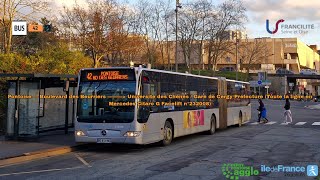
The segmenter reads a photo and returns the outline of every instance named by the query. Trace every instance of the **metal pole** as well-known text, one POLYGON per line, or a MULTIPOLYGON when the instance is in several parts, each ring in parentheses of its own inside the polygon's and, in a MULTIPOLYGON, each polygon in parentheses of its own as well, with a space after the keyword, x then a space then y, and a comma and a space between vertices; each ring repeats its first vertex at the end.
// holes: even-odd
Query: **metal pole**
POLYGON ((175 71, 178 72, 178 64, 177 60, 178 56, 178 8, 182 8, 182 6, 180 4, 179 0, 176 0, 176 10, 175 8, 176 16, 176 45, 175 60, 175 71))
POLYGON ((38 107, 38 111, 37 122, 38 120, 37 125, 37 136, 39 136, 40 124, 40 115, 41 117, 40 113, 41 99, 40 100, 41 90, 41 85, 42 87, 41 83, 41 79, 40 78, 38 86, 39 94, 38 92, 39 97, 38 100, 39 102, 38 107))
POLYGON ((66 103, 65 116, 65 134, 68 134, 68 126, 69 110, 69 83, 67 86, 67 82, 68 84, 69 82, 68 83, 69 79, 67 79, 66 83, 65 87, 66 85, 66 95, 67 95, 66 99, 66 103))
POLYGON ((238 40, 236 37, 236 80, 238 80, 238 40))
POLYGON ((284 95, 288 94, 287 93, 287 76, 283 76, 285 77, 284 83, 285 81, 284 88, 284 95))
MULTIPOLYGON (((14 126, 14 139, 16 139, 18 137, 19 133, 19 108, 20 100, 19 98, 15 98, 15 111, 14 126)), ((19 76, 16 82, 15 96, 16 95, 20 95, 20 78, 19 76)))
POLYGON ((69 111, 69 90, 67 90, 66 93, 67 96, 66 101, 66 111, 65 114, 66 112, 65 117, 65 134, 68 134, 68 125, 69 111))
MULTIPOLYGON (((72 100, 73 104, 72 102, 73 106, 72 104, 72 125, 70 126, 74 127, 75 113, 74 115, 75 111, 75 106, 76 100, 74 97, 72 100)), ((75 87, 71 88, 73 89, 72 95, 74 96, 76 92, 75 91, 75 87)))
POLYGON ((175 58, 175 71, 178 72, 178 64, 177 60, 178 56, 178 33, 177 35, 178 31, 178 0, 176 3, 176 10, 175 8, 176 16, 176 43, 175 58))
POLYGON ((260 86, 259 84, 259 97, 261 95, 260 86))

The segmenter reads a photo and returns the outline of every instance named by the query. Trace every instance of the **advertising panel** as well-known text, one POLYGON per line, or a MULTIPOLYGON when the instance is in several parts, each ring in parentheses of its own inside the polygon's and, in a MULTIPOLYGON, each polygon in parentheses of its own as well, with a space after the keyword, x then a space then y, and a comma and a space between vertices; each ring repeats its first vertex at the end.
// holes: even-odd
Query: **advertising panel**
POLYGON ((194 111, 187 111, 183 112, 184 122, 184 128, 190 128, 198 126, 200 126, 204 125, 204 110, 198 110, 194 111))

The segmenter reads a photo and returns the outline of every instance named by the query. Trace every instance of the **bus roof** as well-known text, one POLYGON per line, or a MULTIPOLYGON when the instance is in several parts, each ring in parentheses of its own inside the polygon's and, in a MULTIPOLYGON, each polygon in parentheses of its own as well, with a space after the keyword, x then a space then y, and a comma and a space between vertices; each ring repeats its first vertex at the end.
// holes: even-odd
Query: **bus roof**
POLYGON ((97 70, 112 69, 135 69, 135 67, 101 67, 99 68, 86 68, 80 69, 80 71, 85 70, 97 70))
MULTIPOLYGON (((92 70, 96 70, 113 69, 129 69, 142 70, 158 72, 173 74, 189 76, 204 78, 211 79, 219 79, 219 77, 214 77, 198 75, 192 74, 184 73, 169 71, 154 69, 145 68, 133 67, 105 67, 101 68, 84 68, 79 71, 92 70)), ((225 80, 227 81, 239 83, 250 84, 249 82, 240 81, 228 79, 225 80)))

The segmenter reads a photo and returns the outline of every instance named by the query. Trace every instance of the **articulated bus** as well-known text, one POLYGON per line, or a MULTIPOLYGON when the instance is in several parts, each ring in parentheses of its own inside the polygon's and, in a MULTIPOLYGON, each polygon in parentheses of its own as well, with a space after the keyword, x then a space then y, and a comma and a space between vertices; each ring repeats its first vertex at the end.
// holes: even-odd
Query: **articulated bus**
POLYGON ((220 77, 210 77, 152 69, 137 67, 124 67, 122 68, 90 68, 80 70, 78 81, 78 97, 75 124, 75 138, 76 142, 98 143, 113 143, 146 144, 159 142, 163 145, 169 145, 173 139, 177 137, 200 132, 205 132, 209 134, 215 133, 216 129, 223 129, 235 124, 240 126, 251 118, 251 108, 250 99, 246 98, 250 88, 249 83, 245 82, 230 80, 220 77))

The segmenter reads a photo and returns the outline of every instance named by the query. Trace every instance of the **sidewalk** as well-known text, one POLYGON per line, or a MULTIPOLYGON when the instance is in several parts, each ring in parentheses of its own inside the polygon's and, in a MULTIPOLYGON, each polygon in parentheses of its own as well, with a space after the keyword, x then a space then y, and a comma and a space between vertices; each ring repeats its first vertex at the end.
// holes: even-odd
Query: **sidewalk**
POLYGON ((66 135, 61 132, 58 133, 45 135, 40 136, 40 138, 33 142, 19 141, 5 140, 3 136, 1 137, 0 138, 0 160, 9 158, 14 157, 21 156, 25 154, 30 153, 37 151, 41 151, 48 150, 56 148, 65 147, 71 147, 76 145, 75 141, 74 140, 74 133, 72 132, 66 135))

